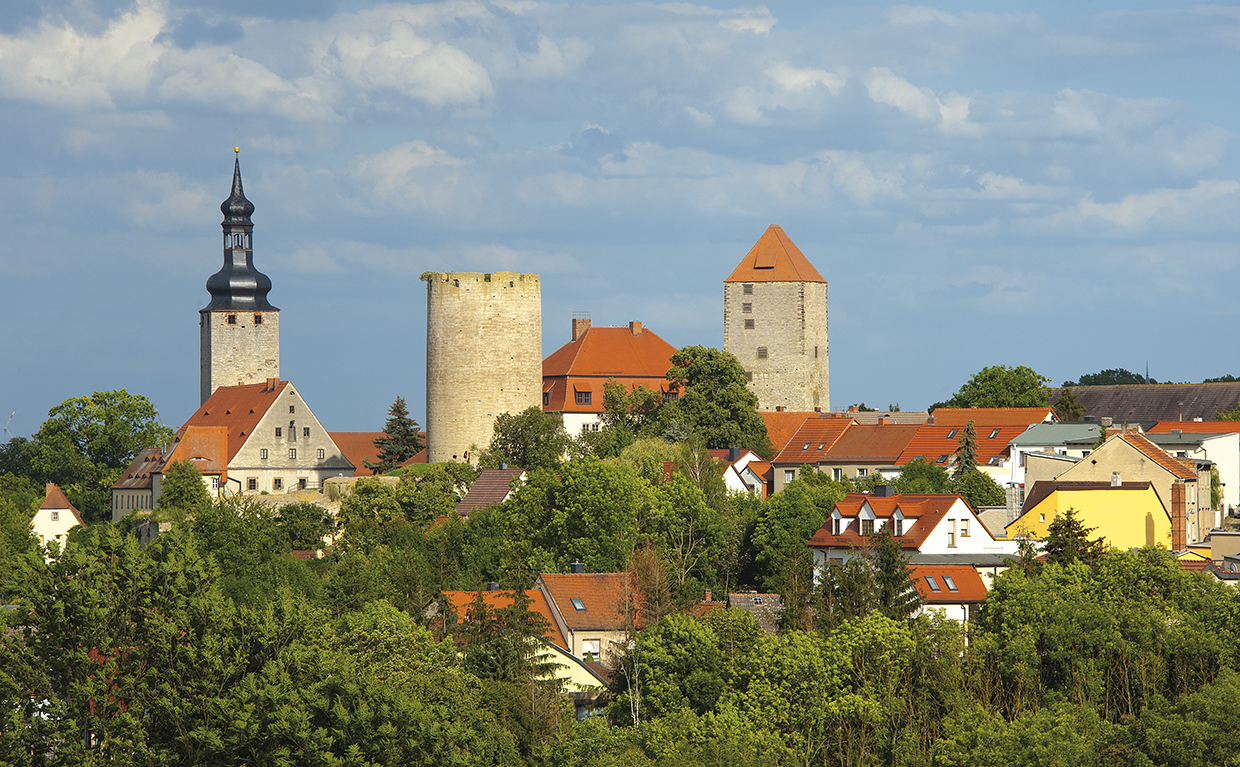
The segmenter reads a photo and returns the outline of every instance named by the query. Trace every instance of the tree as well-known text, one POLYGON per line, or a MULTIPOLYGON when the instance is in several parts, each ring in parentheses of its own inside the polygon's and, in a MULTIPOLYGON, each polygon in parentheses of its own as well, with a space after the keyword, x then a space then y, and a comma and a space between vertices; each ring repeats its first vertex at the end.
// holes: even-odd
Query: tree
POLYGON ((686 427, 705 438, 708 447, 714 449, 741 447, 752 449, 764 458, 771 459, 773 451, 764 421, 757 411, 758 401, 747 385, 744 368, 732 354, 708 347, 688 346, 677 351, 671 358, 672 367, 667 371, 667 378, 680 397, 671 410, 686 427))
POLYGON ((496 469, 501 464, 532 470, 538 468, 555 468, 559 466, 569 444, 569 438, 565 431, 562 417, 557 413, 545 413, 539 406, 532 406, 519 414, 503 413, 498 416, 494 424, 492 442, 479 458, 479 466, 496 469))
POLYGON ((159 495, 156 500, 157 508, 165 512, 172 512, 191 516, 210 504, 211 498, 204 484, 201 473, 191 462, 183 460, 174 462, 165 469, 159 495))
POLYGON ((1240 420, 1240 401, 1239 401, 1229 409, 1224 411, 1220 411, 1216 412, 1216 418, 1219 420, 1225 420, 1236 421, 1240 420))
POLYGON ((1059 398, 1054 405, 1054 410, 1058 419, 1062 422, 1074 422, 1079 421, 1086 415, 1086 410, 1085 406, 1077 402, 1070 388, 1064 388, 1059 398))
POLYGON ((664 404, 663 395, 643 385, 634 386, 631 391, 616 379, 612 377, 604 383, 604 410, 600 418, 605 426, 624 430, 634 438, 641 436, 650 436, 644 432, 658 422, 660 412, 664 404))
POLYGON ((974 509, 985 506, 1003 506, 1006 502, 1006 495, 1004 491, 991 476, 981 471, 974 470, 958 477, 951 482, 950 491, 958 494, 974 509))
POLYGON ((920 608, 921 598, 909 574, 909 560, 902 550, 900 541, 893 537, 887 525, 869 537, 869 554, 875 573, 877 610, 885 616, 894 620, 907 620, 920 608))
MULTIPOLYGON (((1076 381, 1065 381, 1063 386, 1131 385, 1146 384, 1147 380, 1145 376, 1122 368, 1116 369, 1106 369, 1096 373, 1083 375, 1076 381)), ((1147 383, 1154 384, 1159 383, 1151 378, 1147 383)))
POLYGON ((944 406, 962 408, 993 408, 1038 407, 1047 405, 1048 393, 1045 385, 1050 379, 1025 366, 1009 367, 1005 365, 985 367, 969 379, 944 406))
POLYGON ((1229 374, 1223 376, 1212 378, 1203 379, 1203 383, 1235 382, 1240 380, 1234 376, 1229 374))
POLYGON ((364 459, 364 466, 378 474, 385 474, 416 455, 424 446, 416 421, 410 418, 404 398, 398 396, 389 410, 389 417, 385 424, 384 436, 375 440, 373 445, 380 450, 378 463, 372 464, 369 459, 364 459))
POLYGON ((944 493, 951 492, 951 481, 947 470, 941 466, 931 463, 923 456, 919 456, 905 465, 893 483, 898 493, 944 493))
POLYGON ((974 422, 971 418, 962 430, 958 438, 958 446, 954 452, 955 463, 953 479, 958 479, 968 473, 976 471, 978 450, 976 432, 974 426, 974 422))
POLYGON ((1085 528, 1076 515, 1077 511, 1070 507, 1062 514, 1055 517, 1047 528, 1047 536, 1044 548, 1047 564, 1070 564, 1077 561, 1082 561, 1090 565, 1094 564, 1105 549, 1105 541, 1100 538, 1091 541, 1087 537, 1097 528, 1085 528))
POLYGON ((320 504, 309 502, 302 502, 282 505, 277 509, 277 523, 288 539, 291 550, 315 550, 323 547, 323 538, 331 530, 332 518, 330 512, 320 504))

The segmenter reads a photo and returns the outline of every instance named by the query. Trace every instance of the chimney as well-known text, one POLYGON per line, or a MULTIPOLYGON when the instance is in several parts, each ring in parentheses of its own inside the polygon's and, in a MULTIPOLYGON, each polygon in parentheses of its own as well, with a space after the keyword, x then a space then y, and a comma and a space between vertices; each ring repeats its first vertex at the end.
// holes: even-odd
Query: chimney
POLYGON ((1113 421, 1111 417, 1104 416, 1100 418, 1100 423, 1104 428, 1108 428, 1112 426, 1113 421))
POLYGON ((876 487, 873 494, 878 497, 894 497, 896 494, 894 485, 888 484, 883 484, 876 487))
POLYGON ((1186 485, 1182 482, 1177 482, 1171 486, 1172 533, 1171 546, 1173 552, 1184 551, 1187 547, 1187 500, 1186 485))
POLYGON ((815 407, 814 408, 814 412, 817 413, 821 413, 821 407, 817 406, 815 407))
POLYGON ((1125 431, 1122 427, 1107 427, 1104 434, 1104 438, 1109 440, 1112 437, 1125 431))
POLYGON ((631 321, 629 324, 630 331, 633 336, 637 336, 642 335, 642 323, 639 321, 631 321))
POLYGON ((585 318, 574 317, 572 320, 572 329, 571 340, 576 342, 591 326, 591 319, 587 317, 585 318))
POLYGON ((1112 472, 1111 477, 1111 487, 1122 487, 1122 475, 1118 472, 1112 472))
POLYGON ((579 561, 575 561, 570 564, 570 573, 577 574, 584 574, 584 564, 579 561))
POLYGON ((500 590, 500 584, 497 582, 489 582, 487 585, 487 591, 495 592, 500 590))
POLYGON ((879 415, 877 423, 881 426, 891 424, 891 417, 889 414, 879 415))
POLYGON ((858 412, 858 406, 856 405, 849 405, 847 409, 848 414, 849 413, 854 413, 858 412))
POLYGON ((728 450, 728 459, 729 463, 734 462, 739 458, 739 447, 730 447, 728 450))
POLYGON ((783 412, 785 411, 785 407, 783 406, 776 406, 775 411, 778 412, 783 412))
POLYGON ((705 592, 703 602, 708 603, 712 602, 712 589, 706 589, 705 592))

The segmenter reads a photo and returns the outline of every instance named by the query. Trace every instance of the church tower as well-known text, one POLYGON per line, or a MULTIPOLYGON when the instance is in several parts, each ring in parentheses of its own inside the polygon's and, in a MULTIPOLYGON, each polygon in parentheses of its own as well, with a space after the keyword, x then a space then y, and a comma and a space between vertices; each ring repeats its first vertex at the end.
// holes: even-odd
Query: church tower
POLYGON ((829 410, 828 327, 827 282, 778 225, 771 225, 724 283, 724 349, 737 357, 746 371, 750 387, 757 397, 760 410, 770 411, 782 408, 789 411, 808 412, 814 409, 829 410))
POLYGON ((223 268, 208 279, 206 286, 211 298, 210 303, 200 311, 200 397, 204 403, 218 387, 262 382, 279 376, 279 310, 266 300, 272 286, 269 278, 254 268, 252 246, 252 214, 255 206, 244 196, 238 158, 235 162, 231 194, 221 205, 224 255, 223 268))

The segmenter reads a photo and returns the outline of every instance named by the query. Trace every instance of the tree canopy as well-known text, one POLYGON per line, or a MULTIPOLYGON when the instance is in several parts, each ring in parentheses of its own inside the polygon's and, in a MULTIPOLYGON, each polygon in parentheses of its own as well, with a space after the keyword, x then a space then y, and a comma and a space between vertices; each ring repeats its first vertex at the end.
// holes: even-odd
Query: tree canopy
POLYGON ((530 470, 540 468, 553 468, 559 466, 569 446, 569 438, 565 431, 562 416, 557 413, 545 413, 539 406, 532 406, 518 414, 502 413, 495 420, 491 443, 479 458, 479 467, 496 468, 503 464, 530 470))
POLYGON ((1101 370, 1097 373, 1081 375, 1077 381, 1067 381, 1063 382, 1063 387, 1076 386, 1115 385, 1155 384, 1159 382, 1153 379, 1147 380, 1144 375, 1122 368, 1101 370))
POLYGON ((1045 386, 1050 379, 1025 366, 1010 367, 1005 365, 985 367, 973 376, 946 402, 936 404, 932 409, 939 407, 968 408, 1005 408, 1046 406, 1049 393, 1045 386))
POLYGON ((1074 422, 1082 420, 1086 414, 1086 410, 1085 406, 1077 402, 1070 388, 1064 388, 1054 406, 1054 410, 1058 419, 1062 422, 1074 422))
POLYGON ((773 452, 764 421, 757 411, 758 400, 747 385, 744 368, 732 354, 712 348, 699 346, 687 346, 677 351, 671 358, 672 366, 667 373, 668 380, 681 395, 674 405, 672 417, 691 431, 702 436, 710 448, 742 447, 751 449, 769 460, 773 452))
POLYGON ((378 474, 386 474, 414 456, 425 447, 419 431, 417 422, 410 417, 404 398, 398 396, 389 410, 389 416, 384 427, 384 436, 375 440, 374 445, 379 449, 378 462, 373 464, 369 459, 364 459, 365 466, 378 474))

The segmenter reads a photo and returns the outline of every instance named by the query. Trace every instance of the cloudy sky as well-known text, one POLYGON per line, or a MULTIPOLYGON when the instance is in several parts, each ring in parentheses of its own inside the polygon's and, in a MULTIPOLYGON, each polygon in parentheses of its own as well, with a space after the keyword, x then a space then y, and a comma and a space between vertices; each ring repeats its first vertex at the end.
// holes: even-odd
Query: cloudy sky
POLYGON ((1240 176, 1236 140, 1240 127, 1240 8, 1151 2, 948 2, 919 6, 805 2, 671 4, 513 0, 383 4, 354 0, 42 0, 0 3, 0 131, 6 151, 0 175, 0 419, 16 409, 10 432, 29 435, 64 397, 122 387, 151 396, 169 425, 179 426, 198 404, 198 310, 209 301, 203 283, 222 263, 219 204, 226 196, 237 145, 248 195, 255 205, 255 263, 274 280, 270 300, 282 310, 282 367, 330 430, 377 430, 396 395, 423 421, 425 368, 425 270, 530 271, 542 274, 545 353, 567 342, 572 311, 590 312, 596 325, 639 319, 673 344, 722 345, 722 281, 769 224, 779 223, 830 282, 831 403, 921 408, 948 395, 983 365, 1026 364, 1058 382, 1121 366, 1176 381, 1240 373, 1240 176))

